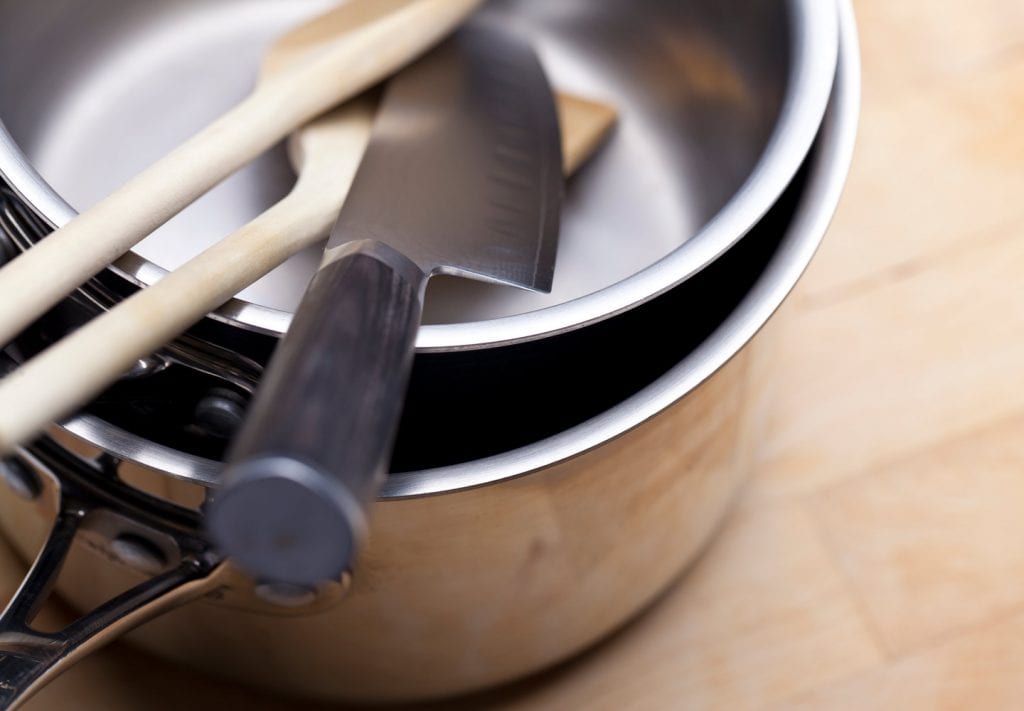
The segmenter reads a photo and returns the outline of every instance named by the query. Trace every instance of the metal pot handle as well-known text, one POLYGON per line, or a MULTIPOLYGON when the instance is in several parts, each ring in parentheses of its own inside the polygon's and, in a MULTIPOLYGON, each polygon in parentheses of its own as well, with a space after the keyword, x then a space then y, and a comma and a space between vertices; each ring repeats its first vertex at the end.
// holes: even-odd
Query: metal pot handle
MULTIPOLYGON (((167 611, 206 594, 217 584, 212 574, 222 560, 201 537, 192 533, 194 522, 181 520, 187 513, 161 503, 113 479, 81 472, 77 475, 50 477, 58 488, 58 512, 51 533, 19 589, 0 617, 0 709, 16 709, 47 683, 87 655, 138 626, 167 611), (70 549, 91 514, 108 512, 142 521, 158 535, 171 538, 181 554, 172 565, 89 612, 55 634, 32 629, 32 622, 52 591, 70 549)), ((17 490, 20 476, 22 493, 38 496, 42 489, 33 472, 23 465, 7 463, 7 477, 17 490)), ((63 456, 59 449, 44 441, 22 456, 43 471, 54 471, 46 459, 63 456)))

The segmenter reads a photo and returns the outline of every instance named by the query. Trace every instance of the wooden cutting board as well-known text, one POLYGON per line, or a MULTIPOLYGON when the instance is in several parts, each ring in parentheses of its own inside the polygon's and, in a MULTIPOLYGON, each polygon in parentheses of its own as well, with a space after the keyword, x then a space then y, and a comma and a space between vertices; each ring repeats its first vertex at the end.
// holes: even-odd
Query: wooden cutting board
MULTIPOLYGON (((697 568, 636 624, 582 659, 537 680, 461 704, 461 708, 556 709, 1010 709, 1024 704, 1024 4, 1017 0, 856 0, 865 57, 865 104, 859 153, 841 211, 818 261, 787 308, 778 402, 756 477, 724 534, 697 568)), ((320 710, 334 707, 294 704, 197 677, 117 645, 75 668, 27 706, 34 711, 68 708, 103 711, 246 708, 255 711, 320 710)))

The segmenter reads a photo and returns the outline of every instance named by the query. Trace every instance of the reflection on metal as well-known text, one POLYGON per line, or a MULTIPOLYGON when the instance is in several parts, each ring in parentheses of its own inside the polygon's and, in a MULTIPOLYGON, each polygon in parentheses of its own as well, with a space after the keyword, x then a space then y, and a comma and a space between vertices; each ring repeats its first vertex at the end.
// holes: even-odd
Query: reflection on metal
MULTIPOLYGON (((557 12, 549 0, 506 0, 487 3, 496 21, 536 37, 553 84, 605 100, 623 109, 621 128, 601 157, 602 173, 577 181, 561 238, 559 275, 551 298, 497 291, 476 285, 437 285, 427 313, 419 348, 439 351, 519 341, 578 327, 644 301, 685 279, 719 255, 754 225, 790 182, 806 154, 829 97, 836 57, 836 15, 833 3, 816 0, 761 1, 559 0, 557 12), (727 77, 728 92, 708 92, 711 81, 727 77), (697 49, 680 53, 680 42, 697 49)), ((283 3, 272 0, 164 0, 137 6, 126 22, 120 0, 94 0, 86 7, 75 0, 45 0, 60 23, 34 34, 15 31, 38 15, 37 3, 0 0, 8 33, 0 32, 0 113, 14 140, 0 132, 0 170, 49 222, 63 223, 73 212, 59 194, 75 205, 89 205, 177 143, 181 132, 204 125, 247 88, 264 44, 283 28, 323 9, 322 0, 283 3), (61 51, 85 44, 104 47, 104 53, 79 63, 61 51), (128 150, 125 126, 147 125, 128 150), (22 159, 25 153, 58 190, 54 191, 22 159), (61 41, 64 23, 76 27, 76 43, 61 41), (167 103, 187 92, 190 102, 167 103), (231 42, 219 41, 229 25, 231 42)), ((116 269, 134 283, 152 283, 188 255, 256 215, 280 196, 294 178, 282 151, 272 154, 229 181, 140 249, 148 259, 130 255, 116 269)), ((243 329, 281 334, 319 259, 308 253, 214 317, 243 329)))

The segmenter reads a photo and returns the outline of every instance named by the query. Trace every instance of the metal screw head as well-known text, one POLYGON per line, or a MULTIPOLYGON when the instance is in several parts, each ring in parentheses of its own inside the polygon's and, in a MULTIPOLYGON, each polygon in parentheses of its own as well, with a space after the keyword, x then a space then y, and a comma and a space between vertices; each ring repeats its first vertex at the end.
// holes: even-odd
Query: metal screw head
POLYGON ((118 560, 131 567, 149 573, 156 573, 162 571, 167 565, 168 561, 167 557, 161 548, 151 541, 135 533, 122 533, 111 542, 111 551, 118 560))
POLYGON ((247 403, 244 397, 233 391, 221 388, 214 388, 197 405, 195 411, 195 418, 200 427, 208 433, 216 437, 230 438, 242 424, 244 417, 247 403))
POLYGON ((43 486, 39 476, 25 463, 17 459, 0 460, 0 475, 14 493, 24 500, 33 501, 41 495, 43 486))

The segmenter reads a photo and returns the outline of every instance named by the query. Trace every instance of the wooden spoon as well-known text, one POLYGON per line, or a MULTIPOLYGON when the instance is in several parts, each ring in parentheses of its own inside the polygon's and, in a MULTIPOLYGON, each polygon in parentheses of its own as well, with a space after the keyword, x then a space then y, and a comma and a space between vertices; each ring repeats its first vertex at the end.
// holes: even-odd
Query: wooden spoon
POLYGON ((0 346, 4 345, 38 317, 210 189, 302 125, 387 77, 445 37, 479 5, 481 0, 353 0, 284 36, 270 52, 257 88, 248 98, 205 130, 0 270, 0 346))
MULTIPOLYGON (((99 394, 140 359, 156 351, 214 309, 300 251, 326 237, 337 218, 369 139, 376 103, 372 99, 360 98, 304 127, 293 136, 290 148, 299 176, 294 188, 283 200, 244 227, 203 252, 147 289, 139 292, 0 380, 0 457, 99 394)), ((616 121, 616 111, 605 105, 561 94, 559 100, 566 174, 576 171, 602 141, 616 121)))

